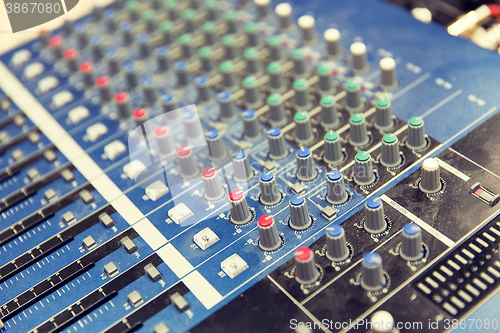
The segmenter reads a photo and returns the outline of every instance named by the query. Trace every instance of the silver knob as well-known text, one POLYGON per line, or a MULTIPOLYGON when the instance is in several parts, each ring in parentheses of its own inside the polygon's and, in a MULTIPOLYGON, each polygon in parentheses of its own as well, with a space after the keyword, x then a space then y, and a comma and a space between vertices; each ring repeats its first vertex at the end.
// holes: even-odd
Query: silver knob
POLYGON ((175 152, 175 145, 173 140, 171 136, 170 137, 170 132, 168 128, 163 126, 160 126, 155 129, 155 136, 159 155, 163 158, 173 155, 175 152))
POLYGON ((242 113, 243 124, 245 136, 248 139, 255 139, 260 137, 261 135, 259 123, 255 112, 253 109, 248 109, 243 112, 242 113))
POLYGON ((200 120, 196 112, 189 110, 184 112, 183 117, 184 115, 184 120, 183 120, 186 138, 189 142, 199 142, 203 140, 203 132, 200 120))
POLYGON ((314 140, 314 135, 312 131, 312 126, 309 115, 307 111, 300 111, 295 114, 294 118, 295 124, 295 140, 300 143, 306 145, 310 143, 314 140))
POLYGON ((222 121, 226 122, 230 122, 234 121, 237 117, 236 109, 233 101, 231 93, 229 91, 225 90, 217 94, 217 98, 220 106, 220 109, 222 121))
POLYGON ((340 42, 340 32, 336 29, 327 29, 324 33, 324 38, 326 42, 326 47, 327 55, 330 57, 337 57, 341 55, 342 53, 342 46, 340 42))
POLYGON ((311 102, 310 103, 309 89, 307 81, 304 79, 296 79, 293 84, 293 85, 295 92, 295 104, 298 109, 302 109, 305 110, 309 109, 311 102))
POLYGON ((339 121, 337 115, 337 110, 335 104, 335 99, 332 95, 322 96, 320 103, 321 109, 321 123, 323 127, 328 128, 333 128, 337 126, 339 121))
POLYGON ((282 102, 281 95, 277 94, 270 94, 267 100, 269 105, 270 118, 269 122, 274 126, 278 127, 283 125, 287 122, 287 118, 285 114, 285 110, 282 102))
POLYGON ((351 80, 346 83, 345 87, 346 91, 346 103, 345 107, 349 113, 361 112, 364 106, 362 102, 360 86, 357 82, 351 80))
POLYGON ((217 161, 219 161, 227 156, 227 150, 223 141, 218 131, 214 129, 210 130, 206 133, 206 139, 208 146, 209 153, 212 160, 217 161))

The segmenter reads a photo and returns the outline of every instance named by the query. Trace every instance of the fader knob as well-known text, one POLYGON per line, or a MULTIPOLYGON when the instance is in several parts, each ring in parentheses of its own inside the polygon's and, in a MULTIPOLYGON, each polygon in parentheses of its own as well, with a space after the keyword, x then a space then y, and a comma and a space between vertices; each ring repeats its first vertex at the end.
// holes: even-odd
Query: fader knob
POLYGON ((408 123, 408 134, 406 144, 408 148, 413 149, 421 149, 425 147, 427 143, 425 137, 425 133, 424 122, 421 117, 411 117, 408 123))
POLYGON ((362 264, 363 270, 361 282, 361 286, 368 291, 374 291, 382 289, 386 284, 386 278, 383 271, 382 260, 381 256, 376 253, 368 253, 364 255, 362 264))
POLYGON ((402 259, 409 261, 414 261, 419 260, 423 257, 424 253, 424 249, 422 245, 422 235, 421 228, 417 224, 413 223, 407 223, 403 228, 402 237, 402 241, 400 251, 400 255, 402 259))
POLYGON ((340 138, 336 131, 330 130, 325 134, 324 141, 325 145, 324 146, 324 160, 328 163, 332 163, 336 164, 342 162, 344 158, 344 152, 343 154, 340 138))
POLYGON ((275 177, 272 172, 266 171, 261 173, 260 178, 260 189, 261 193, 260 198, 260 202, 265 205, 270 206, 277 204, 281 199, 281 194, 278 187, 275 177))
POLYGON ((351 43, 350 50, 352 57, 352 69, 355 73, 359 73, 366 72, 368 69, 367 58, 367 49, 365 44, 360 42, 356 42, 352 44, 351 43))
POLYGON ((282 102, 282 99, 280 94, 270 94, 267 100, 269 106, 270 120, 269 118, 270 123, 274 126, 280 126, 284 125, 287 121, 287 116, 286 118, 284 106, 282 102))
POLYGON ((360 113, 354 113, 350 118, 350 137, 349 141, 351 145, 356 146, 363 146, 369 143, 370 138, 369 138, 367 130, 366 123, 364 116, 360 113))
POLYGON ((340 32, 336 29, 327 29, 324 33, 324 38, 326 42, 327 54, 328 56, 333 58, 338 57, 342 54, 342 47, 340 41, 340 32))
POLYGON ((372 184, 375 180, 375 174, 373 168, 372 161, 371 157, 369 153, 365 151, 361 151, 356 154, 355 161, 355 173, 354 178, 355 182, 359 185, 367 185, 372 184))
POLYGON ((229 91, 225 90, 217 94, 217 98, 219 103, 222 121, 226 122, 230 122, 236 119, 237 115, 236 113, 236 109, 233 101, 231 93, 229 91))
POLYGON ((326 231, 326 250, 327 248, 326 256, 329 260, 333 261, 338 262, 346 260, 349 256, 349 249, 347 246, 345 232, 343 228, 339 225, 334 225, 327 228, 326 231))
POLYGON ((269 215, 264 215, 259 218, 258 222, 259 240, 259 246, 262 250, 270 252, 275 250, 279 248, 282 244, 282 240, 278 233, 277 229, 276 224, 273 217, 269 215))
POLYGON ((381 59, 379 64, 381 72, 381 79, 380 84, 381 88, 389 90, 394 88, 398 86, 398 82, 396 76, 396 64, 395 60, 389 57, 384 57, 386 58, 381 59))
POLYGON ((270 159, 279 160, 284 158, 288 155, 288 151, 286 146, 284 137, 280 128, 278 127, 272 127, 268 132, 268 139, 270 159))
POLYGON ((346 108, 348 112, 353 113, 359 112, 362 111, 363 105, 361 97, 361 93, 360 86, 356 81, 351 80, 346 83, 345 89, 346 87, 346 108))
POLYGON ((364 227, 366 231, 373 234, 377 234, 385 231, 387 227, 387 223, 385 219, 383 203, 379 197, 371 197, 366 200, 365 206, 365 218, 364 227))
POLYGON ((159 154, 162 157, 167 157, 172 155, 175 151, 175 145, 173 140, 171 136, 170 137, 170 132, 168 128, 164 126, 161 126, 155 129, 155 136, 159 154))
POLYGON ((225 193, 215 169, 212 167, 208 167, 202 170, 202 180, 204 188, 204 195, 207 200, 212 201, 216 201, 222 198, 225 193))
POLYGON ((301 16, 298 20, 298 24, 301 30, 302 34, 302 41, 305 43, 309 43, 315 40, 316 36, 315 31, 315 20, 312 16, 308 15, 303 15, 305 16, 301 16))
POLYGON ((302 284, 309 284, 313 283, 318 279, 320 275, 316 266, 314 255, 313 251, 307 247, 301 247, 296 250, 294 257, 295 257, 296 273, 295 277, 296 281, 302 284))
POLYGON ((342 204, 348 200, 348 194, 346 190, 344 180, 342 175, 339 170, 333 170, 328 172, 326 176, 327 190, 326 200, 331 204, 338 205, 342 204))
POLYGON ((180 174, 182 178, 187 179, 191 179, 197 177, 200 171, 195 159, 194 155, 190 148, 186 146, 182 146, 177 150, 178 161, 180 168, 180 174))
POLYGON ((289 201, 290 217, 289 225, 292 229, 297 230, 302 230, 306 229, 310 227, 312 223, 312 219, 308 211, 307 204, 304 197, 297 195, 293 195, 289 201))
POLYGON ((376 108, 375 118, 375 122, 374 124, 377 129, 386 130, 391 128, 394 126, 394 122, 392 118, 392 112, 391 103, 389 99, 385 98, 379 98, 376 102, 375 108, 376 108))
POLYGON ((290 4, 286 3, 281 3, 276 6, 275 11, 275 12, 279 19, 280 25, 280 29, 283 30, 288 30, 290 27, 292 23, 291 19, 292 13, 292 8, 290 4))
POLYGON ((245 136, 248 139, 254 139, 259 138, 261 134, 258 119, 254 110, 252 109, 248 109, 243 112, 242 113, 243 124, 245 136))
POLYGON ((218 131, 214 129, 212 129, 206 133, 206 139, 208 146, 209 153, 212 160, 217 161, 224 159, 227 155, 227 151, 224 143, 218 131))
POLYGON ((233 155, 233 159, 232 163, 233 167, 233 177, 236 182, 243 183, 247 182, 252 179, 254 175, 252 170, 247 156, 244 150, 240 150, 236 155, 233 155))
POLYGON ((252 218, 252 214, 250 211, 245 197, 243 191, 239 190, 235 190, 230 192, 229 196, 230 212, 230 219, 232 223, 239 225, 245 224, 249 222, 252 218))
POLYGON ((440 167, 437 158, 428 158, 423 161, 421 169, 421 179, 419 184, 419 188, 426 193, 434 193, 440 191, 442 186, 440 179, 440 167))
POLYGON ((297 172, 297 178, 301 181, 307 182, 313 180, 317 175, 317 171, 314 164, 313 156, 310 150, 305 147, 303 147, 298 150, 296 154, 297 172))
POLYGON ((401 158, 399 148, 399 142, 398 137, 392 133, 388 133, 383 136, 382 143, 382 153, 380 162, 384 166, 389 167, 393 167, 398 166, 401 162, 401 158))
POLYGON ((303 144, 307 144, 314 140, 314 135, 312 131, 312 126, 309 115, 307 111, 300 111, 295 114, 294 118, 295 124, 295 137, 296 141, 303 144))

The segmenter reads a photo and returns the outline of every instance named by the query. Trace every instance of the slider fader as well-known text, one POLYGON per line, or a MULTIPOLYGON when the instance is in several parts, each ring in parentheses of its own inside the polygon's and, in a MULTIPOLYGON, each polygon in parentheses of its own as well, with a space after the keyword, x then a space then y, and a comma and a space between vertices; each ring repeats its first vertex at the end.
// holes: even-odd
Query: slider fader
POLYGON ((0 332, 347 332, 427 332, 461 330, 495 332, 499 330, 500 230, 497 201, 500 190, 500 169, 497 157, 500 122, 498 84, 499 56, 446 33, 441 26, 419 22, 401 9, 379 0, 300 1, 240 0, 169 0, 127 1, 117 0, 34 40, 0 57, 0 332))

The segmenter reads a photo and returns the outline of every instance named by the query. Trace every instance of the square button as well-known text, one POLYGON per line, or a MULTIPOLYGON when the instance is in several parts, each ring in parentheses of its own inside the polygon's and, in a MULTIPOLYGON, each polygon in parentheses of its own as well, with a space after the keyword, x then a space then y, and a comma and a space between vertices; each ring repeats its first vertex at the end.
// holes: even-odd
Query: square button
POLYGON ((194 242, 203 250, 204 250, 211 246, 215 243, 220 240, 218 236, 208 227, 195 234, 194 237, 194 242))
POLYGON ((221 263, 221 268, 230 278, 234 278, 249 267, 245 261, 238 255, 234 254, 228 258, 221 263))
POLYGON ((332 220, 335 216, 336 218, 336 211, 330 206, 328 206, 322 209, 322 215, 328 219, 328 220, 332 220))
POLYGON ((305 189, 303 185, 299 183, 295 183, 291 188, 292 192, 296 194, 300 194, 304 192, 305 190, 305 189))

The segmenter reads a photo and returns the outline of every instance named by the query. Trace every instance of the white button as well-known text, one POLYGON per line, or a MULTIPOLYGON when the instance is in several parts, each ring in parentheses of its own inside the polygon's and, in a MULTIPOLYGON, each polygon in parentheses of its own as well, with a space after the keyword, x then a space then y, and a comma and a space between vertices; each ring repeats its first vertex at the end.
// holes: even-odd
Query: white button
POLYGON ((66 90, 65 90, 58 93, 53 96, 52 101, 53 105, 57 108, 59 108, 67 104, 73 100, 73 96, 72 93, 66 90))
POLYGON ((52 89, 54 89, 58 84, 58 80, 56 77, 52 76, 48 76, 48 77, 41 79, 38 83, 38 91, 41 93, 45 93, 52 89))
POLYGON ((194 242, 203 250, 207 249, 209 247, 221 239, 209 228, 208 227, 194 235, 194 242))
POLYGON ((141 172, 145 170, 146 166, 139 160, 133 160, 133 161, 127 164, 123 167, 123 171, 128 178, 134 180, 135 180, 136 176, 139 176, 141 172))
POLYGON ((39 62, 35 62, 25 67, 24 72, 24 76, 28 79, 34 78, 35 77, 41 74, 44 70, 44 65, 41 63, 39 62))
POLYGON ((146 187, 145 192, 148 197, 153 201, 155 201, 159 199, 169 192, 169 188, 162 182, 158 180, 146 187))
POLYGON ((168 211, 168 215, 175 223, 180 224, 187 220, 189 218, 194 215, 192 211, 183 203, 180 203, 168 211))
POLYGON ((230 278, 234 278, 249 267, 245 261, 238 255, 234 254, 228 258, 221 263, 221 268, 230 278))
POLYGON ((69 111, 68 116, 69 121, 74 124, 76 124, 88 117, 89 117, 90 113, 88 109, 83 106, 79 106, 69 111))
POLYGON ((124 153, 127 149, 125 145, 119 140, 115 140, 104 147, 104 152, 108 159, 113 160, 118 156, 124 153))
POLYGON ((103 124, 101 123, 97 123, 87 128, 86 134, 88 139, 93 142, 94 142, 100 137, 108 132, 108 128, 103 124))
POLYGON ((31 52, 28 50, 24 49, 16 52, 13 56, 11 61, 13 66, 18 66, 30 60, 31 58, 31 52))

